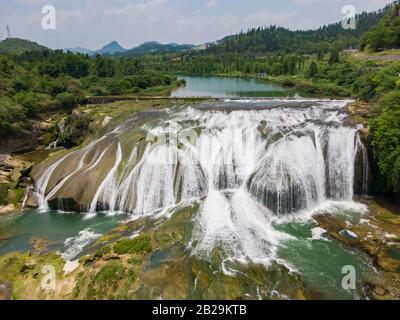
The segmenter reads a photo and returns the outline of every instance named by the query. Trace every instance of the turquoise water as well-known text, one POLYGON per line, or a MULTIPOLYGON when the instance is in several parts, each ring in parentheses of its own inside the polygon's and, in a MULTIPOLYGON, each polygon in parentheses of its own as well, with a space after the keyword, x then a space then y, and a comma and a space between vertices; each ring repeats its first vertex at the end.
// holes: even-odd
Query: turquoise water
POLYGON ((78 256, 83 252, 84 248, 92 242, 102 234, 115 227, 127 216, 121 215, 110 216, 99 214, 92 218, 88 218, 83 215, 68 213, 60 213, 55 211, 43 212, 33 210, 0 218, 0 255, 14 251, 30 251, 32 248, 32 240, 36 238, 40 238, 45 240, 47 249, 57 251, 64 253, 68 253, 68 258, 75 258, 74 253, 78 256))
POLYGON ((360 252, 346 248, 336 241, 324 235, 319 238, 312 238, 312 229, 316 227, 315 223, 309 222, 300 223, 290 223, 279 226, 278 229, 295 237, 287 242, 278 251, 279 257, 290 263, 295 269, 301 273, 302 277, 309 289, 310 289, 322 299, 358 299, 362 294, 364 276, 371 265, 370 259, 365 255, 360 252), (342 270, 344 266, 353 266, 356 271, 356 277, 357 289, 354 291, 343 289, 341 283, 344 276, 342 270))
MULTIPOLYGON (((302 222, 298 221, 275 225, 276 229, 290 235, 294 238, 285 242, 278 248, 278 257, 284 260, 286 264, 300 273, 307 287, 314 293, 318 299, 358 299, 362 294, 364 274, 371 265, 370 259, 362 253, 346 248, 337 242, 328 238, 325 234, 320 237, 313 237, 312 230, 317 225, 311 220, 302 222), (341 282, 344 276, 342 268, 347 265, 355 266, 357 276, 357 290, 353 291, 344 290, 341 286, 341 282)), ((23 252, 32 250, 32 240, 36 238, 44 239, 47 251, 60 251, 66 259, 73 260, 85 253, 85 249, 103 234, 120 224, 128 216, 124 215, 109 216, 102 214, 98 214, 88 219, 85 215, 69 213, 62 213, 54 211, 44 212, 34 210, 17 214, 0 219, 0 255, 14 251, 19 251, 23 252)), ((357 216, 357 213, 347 213, 349 220, 357 216)))
POLYGON ((266 82, 260 80, 241 78, 217 77, 184 76, 179 78, 186 80, 186 86, 180 88, 173 92, 171 96, 176 97, 208 97, 227 98, 250 97, 291 97, 297 94, 278 85, 266 82))

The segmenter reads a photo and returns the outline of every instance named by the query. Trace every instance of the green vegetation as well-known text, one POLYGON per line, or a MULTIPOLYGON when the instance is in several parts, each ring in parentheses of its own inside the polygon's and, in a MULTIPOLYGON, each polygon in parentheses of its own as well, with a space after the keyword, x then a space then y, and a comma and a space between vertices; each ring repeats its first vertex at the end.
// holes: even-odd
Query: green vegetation
POLYGON ((113 249, 115 253, 120 255, 124 254, 147 253, 151 252, 152 249, 151 244, 151 239, 150 235, 146 234, 142 234, 144 235, 139 235, 138 237, 131 239, 123 239, 119 241, 114 245, 113 249))
POLYGON ((47 48, 36 43, 28 40, 26 40, 15 38, 8 38, 3 41, 0 42, 0 54, 4 54, 15 53, 15 54, 22 53, 26 51, 42 51, 47 50, 47 48))
POLYGON ((293 31, 280 27, 273 26, 265 27, 260 27, 238 35, 227 37, 221 40, 220 44, 211 46, 207 51, 212 54, 229 53, 237 53, 241 54, 246 53, 287 53, 294 52, 302 54, 316 53, 319 51, 337 47, 341 49, 352 47, 357 47, 359 42, 359 37, 376 25, 391 7, 391 5, 377 12, 363 13, 357 16, 357 28, 353 30, 349 29, 344 29, 340 23, 324 26, 316 30, 298 31, 293 31))
MULTIPOLYGON (((7 136, 25 129, 29 131, 31 127, 30 120, 39 120, 49 113, 59 112, 68 113, 79 105, 84 104, 87 96, 124 95, 150 95, 149 89, 156 88, 160 94, 167 93, 164 88, 171 88, 181 84, 174 76, 170 76, 160 72, 154 72, 145 66, 139 58, 128 58, 114 59, 106 57, 98 56, 92 58, 86 55, 66 53, 58 51, 30 49, 34 51, 24 51, 16 50, 16 54, 0 54, 0 136, 7 136)), ((7 41, 7 40, 0 43, 2 45, 7 41)))
POLYGON ((391 12, 384 17, 372 30, 364 35, 360 46, 361 50, 369 50, 375 52, 383 50, 391 49, 396 48, 400 48, 400 4, 396 4, 391 12))
POLYGON ((373 145, 381 174, 385 177, 387 182, 385 186, 388 190, 393 190, 398 193, 400 192, 400 91, 392 91, 383 98, 382 99, 379 104, 379 116, 372 120, 373 138, 373 145))

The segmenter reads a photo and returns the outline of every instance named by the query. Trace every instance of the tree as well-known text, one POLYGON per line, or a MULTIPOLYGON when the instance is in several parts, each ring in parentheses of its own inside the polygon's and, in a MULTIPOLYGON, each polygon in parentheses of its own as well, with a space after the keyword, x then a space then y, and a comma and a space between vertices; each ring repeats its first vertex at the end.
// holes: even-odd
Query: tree
POLYGON ((113 82, 108 83, 106 87, 107 90, 109 94, 114 95, 118 95, 122 94, 123 90, 119 83, 115 81, 111 81, 113 82))
POLYGON ((114 61, 110 58, 108 58, 102 57, 98 55, 95 59, 95 64, 96 74, 100 77, 106 78, 107 77, 113 77, 115 74, 115 66, 114 61))
POLYGON ((88 75, 89 73, 89 64, 85 57, 81 55, 76 55, 69 53, 64 58, 64 69, 65 73, 75 78, 80 78, 88 75))
POLYGON ((62 107, 68 109, 72 109, 78 106, 78 100, 74 94, 66 93, 67 92, 59 94, 56 97, 56 99, 62 107))
POLYGON ((396 91, 392 91, 383 98, 380 102, 381 111, 379 116, 374 119, 371 124, 372 132, 372 143, 379 168, 380 173, 385 177, 388 191, 392 190, 398 193, 400 192, 400 92, 396 91))
POLYGON ((24 107, 26 115, 30 117, 34 117, 38 115, 38 114, 41 110, 40 105, 41 101, 40 97, 36 94, 31 92, 19 92, 15 97, 16 102, 24 107))
POLYGON ((400 4, 396 4, 392 9, 380 22, 380 23, 363 36, 360 46, 360 50, 368 49, 374 52, 382 50, 396 48, 400 48, 400 19, 399 15, 400 9, 400 4))
POLYGON ((328 62, 330 65, 335 64, 340 62, 340 59, 338 50, 335 48, 331 51, 329 60, 328 62))
POLYGON ((314 78, 318 73, 318 69, 317 65, 315 61, 312 61, 310 65, 307 73, 307 77, 312 78, 314 78))

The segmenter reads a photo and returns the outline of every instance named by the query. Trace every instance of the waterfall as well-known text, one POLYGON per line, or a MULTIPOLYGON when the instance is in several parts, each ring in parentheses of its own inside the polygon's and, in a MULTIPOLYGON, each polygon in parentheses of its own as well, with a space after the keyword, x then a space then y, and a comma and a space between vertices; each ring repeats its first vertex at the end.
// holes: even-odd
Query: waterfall
POLYGON ((122 159, 122 153, 121 146, 118 142, 118 144, 115 163, 111 170, 106 177, 99 187, 96 193, 90 206, 90 213, 95 213, 98 206, 100 205, 102 207, 108 206, 110 211, 115 211, 116 191, 117 181, 118 175, 117 171, 122 159))
POLYGON ((50 202, 63 210, 63 202, 78 210, 93 214, 99 211, 130 213, 133 217, 160 215, 173 211, 175 207, 200 202, 200 207, 194 218, 193 243, 196 243, 194 250, 199 255, 209 255, 215 247, 221 248, 231 257, 241 261, 248 259, 262 263, 267 263, 276 256, 277 243, 289 236, 274 229, 272 221, 304 211, 309 212, 330 201, 346 203, 352 201, 355 193, 366 193, 368 189, 368 154, 357 129, 344 124, 346 101, 294 101, 272 100, 268 101, 250 100, 246 101, 226 101, 220 104, 203 107, 173 108, 165 117, 139 127, 133 125, 134 121, 128 120, 115 130, 85 147, 62 157, 43 171, 36 183, 36 193, 42 210, 47 210, 50 202))
POLYGON ((39 205, 39 209, 43 211, 49 210, 48 209, 48 200, 46 196, 46 192, 49 181, 54 171, 62 162, 68 158, 71 154, 68 154, 63 157, 48 167, 41 176, 36 183, 36 188, 37 192, 36 193, 39 205))
MULTIPOLYGON (((168 117, 136 129, 129 120, 109 134, 81 149, 61 158, 48 167, 40 176, 36 184, 36 190, 41 210, 47 210, 49 201, 65 198, 76 203, 75 207, 93 213, 99 210, 126 212, 138 216, 155 214, 183 203, 203 200, 203 225, 207 220, 207 210, 217 204, 222 215, 232 216, 232 205, 238 191, 248 203, 256 201, 251 207, 261 205, 269 214, 278 215, 291 214, 301 210, 312 209, 326 200, 349 201, 353 199, 356 182, 362 185, 362 194, 368 190, 368 155, 356 128, 345 126, 343 122, 345 101, 250 101, 227 101, 218 106, 203 108, 178 108, 168 113, 168 117), (74 188, 83 192, 70 193, 74 188), (85 188, 84 182, 90 183, 90 188, 85 188), (362 166, 362 170, 356 170, 356 165, 362 166), (85 192, 84 201, 79 197, 85 192)), ((228 223, 225 227, 235 234, 228 223)))

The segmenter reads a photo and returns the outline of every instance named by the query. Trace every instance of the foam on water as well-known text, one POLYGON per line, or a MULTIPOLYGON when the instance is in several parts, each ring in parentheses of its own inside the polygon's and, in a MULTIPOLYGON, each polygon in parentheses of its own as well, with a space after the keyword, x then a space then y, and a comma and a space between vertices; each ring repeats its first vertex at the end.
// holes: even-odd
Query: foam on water
POLYGON ((86 247, 102 235, 95 233, 92 229, 88 228, 79 232, 79 234, 75 237, 67 238, 64 243, 64 249, 61 255, 67 261, 71 261, 79 255, 84 249, 86 247))

